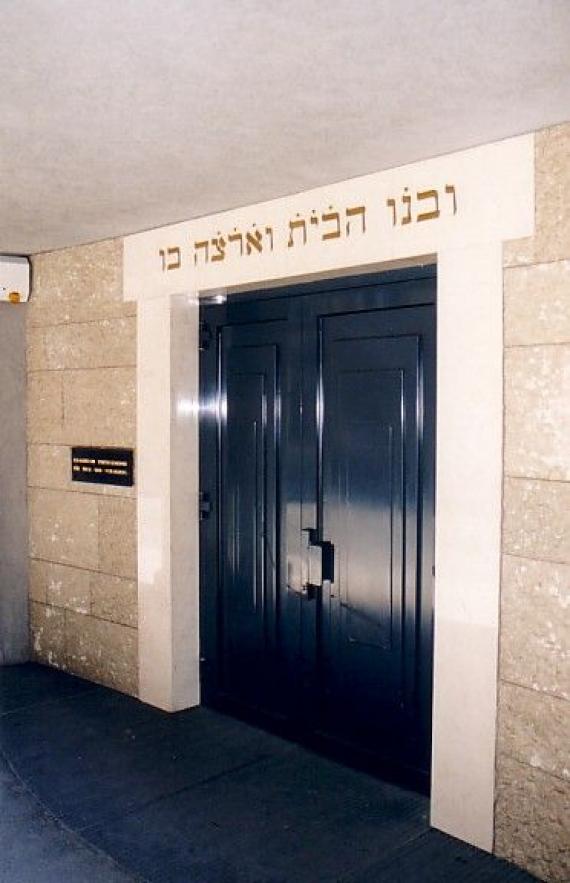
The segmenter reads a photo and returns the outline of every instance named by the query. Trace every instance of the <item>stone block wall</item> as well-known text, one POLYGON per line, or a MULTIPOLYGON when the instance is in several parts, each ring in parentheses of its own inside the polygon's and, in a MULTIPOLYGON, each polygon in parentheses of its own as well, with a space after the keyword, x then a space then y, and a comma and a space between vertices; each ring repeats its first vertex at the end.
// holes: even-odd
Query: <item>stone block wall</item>
POLYGON ((504 279, 505 343, 505 416, 503 557, 500 648, 499 722, 496 799, 496 852, 526 868, 540 878, 559 883, 570 880, 570 124, 536 133, 536 236, 506 245, 504 279))
POLYGON ((28 489, 30 544, 30 615, 33 658, 134 695, 138 692, 136 517, 135 489, 71 482, 71 445, 120 446, 135 447, 136 409, 136 304, 122 301, 122 241, 114 240, 35 256, 33 260, 33 295, 27 307, 28 432, 28 489))

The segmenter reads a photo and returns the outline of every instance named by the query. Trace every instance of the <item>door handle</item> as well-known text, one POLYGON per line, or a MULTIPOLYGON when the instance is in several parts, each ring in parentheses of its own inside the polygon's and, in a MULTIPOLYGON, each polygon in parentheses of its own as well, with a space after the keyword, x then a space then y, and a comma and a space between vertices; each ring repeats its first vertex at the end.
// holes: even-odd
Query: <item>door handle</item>
POLYGON ((303 532, 306 544, 303 566, 303 594, 310 600, 314 599, 321 590, 324 581, 334 581, 334 548, 333 543, 319 539, 317 528, 305 528, 303 532))
POLYGON ((304 582, 300 589, 291 584, 287 584, 287 589, 291 592, 299 596, 308 600, 314 600, 321 590, 322 586, 308 582, 304 582))

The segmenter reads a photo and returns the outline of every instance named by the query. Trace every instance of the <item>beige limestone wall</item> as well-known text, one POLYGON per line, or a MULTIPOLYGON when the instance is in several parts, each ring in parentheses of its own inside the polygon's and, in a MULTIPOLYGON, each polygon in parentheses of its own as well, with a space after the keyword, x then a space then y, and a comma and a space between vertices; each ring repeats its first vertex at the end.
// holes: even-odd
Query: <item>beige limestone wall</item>
POLYGON ((122 241, 115 240, 39 255, 33 259, 33 291, 27 317, 28 424, 28 489, 30 544, 30 615, 33 658, 135 695, 138 691, 136 519, 135 489, 76 483, 70 481, 70 449, 72 445, 135 446, 136 408, 136 304, 122 301, 122 241))
POLYGON ((505 430, 503 540, 499 712, 495 840, 497 853, 527 868, 541 879, 561 882, 570 880, 570 124, 536 133, 536 236, 508 244, 505 249, 504 291, 505 329, 505 430))

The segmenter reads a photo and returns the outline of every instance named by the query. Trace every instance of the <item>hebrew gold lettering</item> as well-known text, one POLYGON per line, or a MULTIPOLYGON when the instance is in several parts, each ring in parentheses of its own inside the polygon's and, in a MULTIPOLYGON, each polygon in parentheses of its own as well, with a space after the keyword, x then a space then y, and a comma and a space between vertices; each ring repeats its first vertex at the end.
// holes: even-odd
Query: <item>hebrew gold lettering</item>
POLYGON ((446 185, 445 190, 446 194, 451 194, 453 199, 453 214, 455 215, 457 212, 457 203, 455 187, 454 185, 446 185))
POLYGON ((400 221, 403 226, 412 222, 411 201, 412 202, 411 196, 408 192, 408 187, 404 188, 404 193, 402 197, 402 202, 407 208, 407 213, 405 217, 400 221))
POLYGON ((171 270, 180 268, 181 264, 181 253, 180 248, 176 247, 168 247, 167 250, 167 254, 170 259, 174 255, 174 259, 169 261, 166 266, 166 270, 171 270))
POLYGON ((332 206, 329 206, 329 211, 321 215, 323 223, 327 223, 331 221, 335 222, 336 226, 336 229, 322 234, 322 240, 328 240, 338 238, 341 236, 340 216, 338 212, 332 210, 332 206))
POLYGON ((228 238, 229 243, 239 242, 240 248, 240 256, 244 255, 243 254, 243 235, 234 228, 234 232, 229 235, 228 238))
POLYGON ((295 243, 294 242, 294 229, 302 229, 303 233, 303 245, 305 245, 307 241, 306 221, 300 217, 298 212, 295 219, 297 220, 289 221, 289 227, 290 233, 288 243, 288 247, 293 247, 295 243))
MULTIPOLYGON (((442 212, 438 190, 434 188, 416 192, 416 202, 421 203, 431 199, 432 205, 430 210, 418 212, 414 219, 412 212, 412 198, 406 186, 402 196, 402 202, 406 208, 406 213, 400 222, 402 225, 412 223, 412 221, 421 222, 439 218, 442 212)), ((392 209, 392 225, 396 226, 398 220, 397 203, 394 197, 386 200, 387 207, 392 209)), ((453 214, 457 214, 457 203, 456 190, 454 185, 445 185, 445 193, 452 197, 453 214)))
POLYGON ((212 246, 216 249, 216 253, 212 254, 211 261, 216 262, 222 261, 225 259, 225 255, 226 241, 219 231, 217 237, 212 238, 211 242, 212 246))
POLYGON ((256 229, 253 233, 248 231, 246 235, 246 251, 249 256, 252 253, 252 249, 255 249, 258 253, 262 253, 262 235, 260 231, 256 229))
POLYGON ((351 207, 346 209, 347 222, 346 223, 346 235, 349 236, 351 227, 350 226, 350 218, 353 217, 360 216, 362 223, 362 233, 366 233, 366 220, 365 213, 366 211, 365 206, 357 206, 355 207, 351 207))
POLYGON ((440 214, 439 205, 439 199, 437 190, 433 189, 431 190, 423 191, 417 193, 417 199, 420 201, 431 199, 435 200, 435 208, 429 211, 423 212, 418 214, 416 220, 419 222, 438 218, 440 214))
POLYGON ((197 266, 198 260, 198 255, 200 250, 204 250, 205 263, 208 263, 209 257, 209 243, 208 239, 203 241, 196 241, 194 244, 195 253, 194 254, 194 262, 197 266))

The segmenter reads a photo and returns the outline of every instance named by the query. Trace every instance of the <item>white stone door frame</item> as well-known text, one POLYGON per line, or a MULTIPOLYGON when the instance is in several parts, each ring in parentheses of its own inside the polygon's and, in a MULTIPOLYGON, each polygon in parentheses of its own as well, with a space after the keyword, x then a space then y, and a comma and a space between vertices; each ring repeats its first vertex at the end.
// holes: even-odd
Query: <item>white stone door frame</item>
MULTIPOLYGON (((492 207, 501 216, 485 222, 485 212, 477 213, 458 232, 445 227, 433 235, 430 256, 437 261, 437 405, 435 622, 431 825, 489 851, 493 845, 501 531, 503 415, 503 310, 502 241, 533 233, 533 139, 527 135, 514 152, 525 168, 513 172, 516 179, 492 207)), ((172 712, 198 704, 199 700, 198 383, 198 294, 189 288, 155 290, 142 279, 147 233, 125 252, 127 295, 139 285, 138 304, 138 392, 137 437, 139 592, 139 659, 141 700, 172 712)), ((490 194, 489 154, 464 180, 474 193, 490 194)), ((409 263, 416 263, 424 233, 415 241, 409 237, 409 263)), ((395 256, 378 247, 378 270, 395 256)), ((505 177, 509 156, 494 178, 496 188, 505 177)), ((280 283, 299 279, 275 272, 280 283)), ((357 273, 360 266, 347 263, 345 268, 357 273)))

